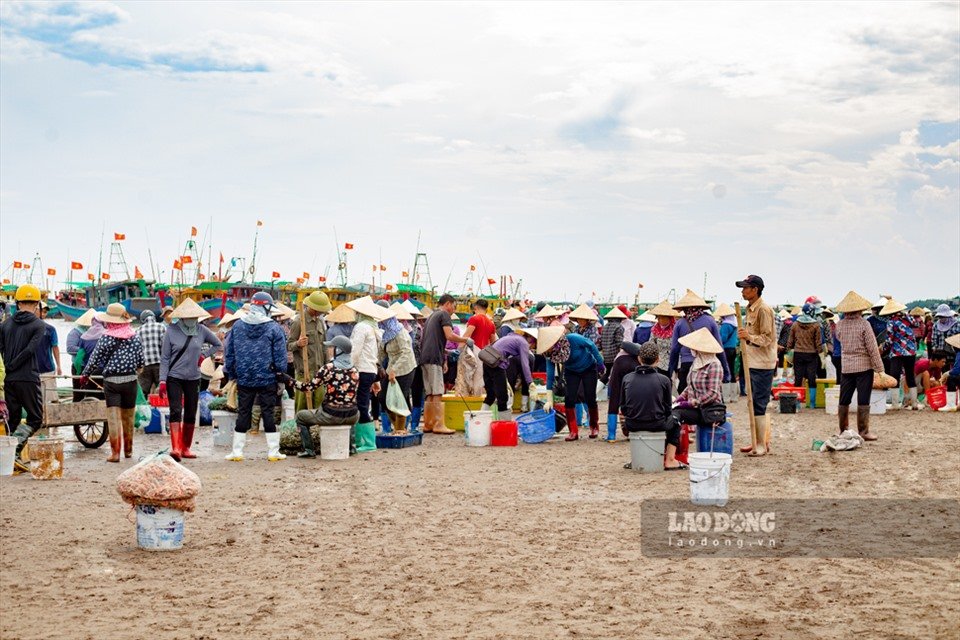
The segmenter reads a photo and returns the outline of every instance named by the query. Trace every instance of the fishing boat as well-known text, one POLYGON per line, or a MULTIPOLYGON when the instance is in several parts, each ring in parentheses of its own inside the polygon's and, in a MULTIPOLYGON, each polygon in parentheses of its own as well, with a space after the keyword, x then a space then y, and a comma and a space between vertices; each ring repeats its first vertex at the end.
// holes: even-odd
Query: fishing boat
POLYGON ((91 285, 83 288, 83 298, 79 299, 75 293, 62 299, 57 298, 52 301, 64 320, 73 322, 89 309, 93 308, 98 311, 105 311, 108 305, 114 303, 121 303, 128 313, 135 317, 145 310, 150 310, 159 314, 160 308, 159 302, 153 293, 154 281, 142 279, 132 279, 113 282, 106 281, 98 285, 91 285))

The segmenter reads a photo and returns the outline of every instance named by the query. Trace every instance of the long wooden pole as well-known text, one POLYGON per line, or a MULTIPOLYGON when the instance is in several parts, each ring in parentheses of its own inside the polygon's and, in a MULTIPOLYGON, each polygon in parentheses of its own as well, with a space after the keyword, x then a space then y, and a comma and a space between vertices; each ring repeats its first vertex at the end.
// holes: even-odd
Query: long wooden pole
MULTIPOLYGON (((309 346, 309 338, 306 332, 306 307, 301 301, 300 316, 300 330, 301 337, 307 337, 308 344, 302 347, 302 353, 304 376, 304 382, 308 381, 311 377, 311 371, 309 365, 309 357, 308 352, 309 346)), ((313 392, 312 391, 304 391, 306 399, 307 408, 313 410, 313 392)))
MULTIPOLYGON (((756 429, 756 417, 753 410, 753 403, 752 388, 750 374, 750 368, 745 347, 745 341, 741 339, 739 342, 739 346, 743 371, 745 378, 745 385, 747 396, 747 402, 752 446, 752 450, 756 450, 757 446, 756 429)), ((738 329, 744 329, 740 302, 735 302, 735 310, 737 319, 738 329)))

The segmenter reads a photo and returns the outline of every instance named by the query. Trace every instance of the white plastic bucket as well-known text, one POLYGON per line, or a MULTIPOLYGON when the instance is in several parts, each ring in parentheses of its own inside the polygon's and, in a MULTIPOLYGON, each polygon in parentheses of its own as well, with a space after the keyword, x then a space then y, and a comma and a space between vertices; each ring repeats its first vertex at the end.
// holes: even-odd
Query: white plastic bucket
POLYGON ((839 387, 832 387, 824 389, 825 407, 826 414, 831 415, 837 415, 838 411, 840 391, 839 387))
POLYGON ((211 412, 214 426, 213 433, 213 445, 216 447, 231 447, 236 421, 237 414, 227 411, 215 410, 211 412))
POLYGON ((467 446, 479 447, 490 446, 491 434, 491 423, 493 420, 493 411, 469 411, 464 413, 464 419, 466 442, 467 446))
POLYGON ((351 425, 321 426, 320 427, 320 458, 324 460, 343 460, 349 458, 350 440, 351 425))
POLYGON ((184 512, 179 510, 145 505, 138 505, 136 509, 137 517, 137 543, 141 549, 154 551, 175 550, 182 548, 184 529, 184 512))
POLYGON ((11 476, 13 473, 16 449, 18 441, 16 437, 10 436, 0 436, 0 476, 11 476))
POLYGON ((689 453, 688 458, 690 489, 691 500, 693 504, 711 506, 724 506, 729 498, 729 486, 732 455, 723 453, 689 453))
POLYGON ((870 409, 869 413, 873 415, 881 415, 886 413, 886 405, 888 393, 887 390, 879 390, 875 389, 871 391, 870 405, 870 409))
POLYGON ((630 432, 629 437, 631 453, 631 466, 633 470, 650 473, 663 471, 666 432, 647 432, 630 432))

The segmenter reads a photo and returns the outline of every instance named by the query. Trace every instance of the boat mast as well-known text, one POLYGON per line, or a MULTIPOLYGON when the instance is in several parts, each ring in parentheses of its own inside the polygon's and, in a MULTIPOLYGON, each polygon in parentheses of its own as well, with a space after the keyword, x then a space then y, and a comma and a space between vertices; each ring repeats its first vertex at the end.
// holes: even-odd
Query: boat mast
MULTIPOLYGON (((259 228, 263 225, 258 219, 257 223, 253 248, 253 252, 250 266, 248 270, 252 283, 256 281, 256 263, 257 245, 259 233, 259 228)), ((245 273, 243 281, 245 282, 246 275, 245 273)))
POLYGON ((102 260, 103 246, 105 231, 105 220, 102 226, 101 238, 98 262, 97 284, 98 286, 101 284, 102 276, 102 260))

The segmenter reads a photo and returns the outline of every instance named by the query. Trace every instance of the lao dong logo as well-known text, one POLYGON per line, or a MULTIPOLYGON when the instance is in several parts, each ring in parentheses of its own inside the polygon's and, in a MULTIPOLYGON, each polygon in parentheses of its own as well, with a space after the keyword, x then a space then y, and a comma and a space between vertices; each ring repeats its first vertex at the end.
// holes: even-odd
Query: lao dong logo
POLYGON ((731 514, 725 512, 685 511, 687 512, 669 512, 668 532, 676 533, 772 533, 776 528, 775 512, 746 512, 736 511, 731 514))

